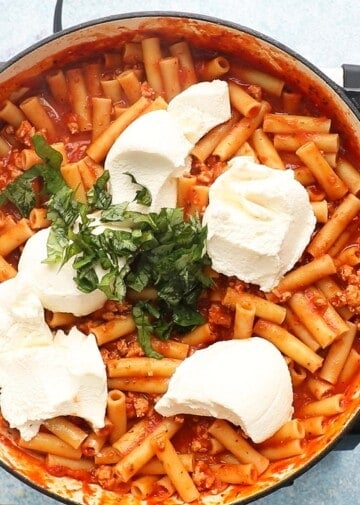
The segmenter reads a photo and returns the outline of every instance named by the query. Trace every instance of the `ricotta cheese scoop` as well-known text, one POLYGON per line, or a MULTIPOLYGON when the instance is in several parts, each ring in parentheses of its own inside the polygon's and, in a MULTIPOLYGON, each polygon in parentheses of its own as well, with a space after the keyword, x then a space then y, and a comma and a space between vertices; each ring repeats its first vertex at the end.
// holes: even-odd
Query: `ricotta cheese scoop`
MULTIPOLYGON (((106 296, 101 290, 97 289, 89 293, 84 293, 77 288, 74 278, 76 273, 72 265, 74 260, 73 258, 62 266, 58 264, 49 264, 43 262, 47 257, 47 244, 50 228, 39 231, 31 237, 26 243, 19 261, 18 270, 20 275, 26 279, 38 296, 44 308, 56 312, 65 312, 80 316, 86 315, 102 307, 106 300, 106 296)), ((102 271, 98 270, 98 275, 101 275, 102 271)))
POLYGON ((208 226, 207 251, 211 259, 214 270, 229 276, 235 276, 240 280, 258 285, 265 292, 270 291, 276 286, 284 274, 291 269, 302 254, 315 228, 316 220, 305 188, 295 179, 292 170, 279 170, 255 163, 251 157, 238 156, 229 161, 227 170, 215 180, 209 191, 209 204, 203 216, 203 224, 208 226))
POLYGON ((255 443, 260 443, 270 437, 286 422, 290 420, 293 412, 293 396, 291 380, 287 365, 279 350, 270 342, 259 337, 253 337, 248 339, 223 341, 217 342, 204 349, 197 351, 179 365, 170 380, 168 390, 155 405, 155 409, 164 416, 170 416, 178 414, 190 414, 208 416, 227 420, 240 427, 255 443))
POLYGON ((128 209, 143 212, 159 212, 162 207, 175 208, 177 200, 177 178, 190 168, 191 161, 189 154, 195 143, 213 127, 229 119, 231 114, 228 86, 225 81, 215 80, 211 82, 194 84, 171 100, 167 110, 157 110, 143 114, 129 125, 116 140, 109 151, 105 160, 104 166, 110 175, 110 190, 112 194, 114 204, 125 202, 131 202, 128 209), (133 183, 130 177, 127 173, 131 174, 140 185, 144 186, 151 192, 152 202, 149 207, 134 202, 139 186, 133 183))
POLYGON ((107 397, 107 382, 105 366, 102 360, 94 335, 85 335, 74 327, 67 336, 61 329, 57 332, 52 343, 48 345, 18 348, 7 352, 0 353, 0 383, 1 389, 0 404, 2 414, 12 428, 17 428, 24 440, 29 440, 35 436, 44 420, 63 415, 72 415, 81 417, 89 422, 95 430, 104 427, 104 421, 107 397))

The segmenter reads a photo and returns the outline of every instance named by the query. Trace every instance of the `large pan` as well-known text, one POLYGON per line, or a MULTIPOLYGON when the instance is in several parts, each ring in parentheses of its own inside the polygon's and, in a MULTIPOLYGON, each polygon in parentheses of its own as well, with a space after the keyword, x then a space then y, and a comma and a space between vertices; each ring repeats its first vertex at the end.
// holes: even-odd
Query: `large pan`
MULTIPOLYGON (((266 71, 283 78, 315 103, 322 113, 331 117, 336 130, 341 132, 347 149, 351 150, 354 160, 360 160, 360 114, 343 90, 302 57, 280 43, 250 29, 236 24, 203 16, 178 13, 156 12, 144 12, 101 19, 62 31, 29 48, 7 63, 0 72, 0 100, 4 99, 21 86, 23 79, 34 76, 55 66, 59 57, 70 64, 79 52, 73 49, 80 45, 85 52, 96 49, 108 50, 121 39, 131 39, 135 33, 155 34, 167 37, 173 35, 190 40, 197 46, 231 54, 262 67, 266 71)), ((274 467, 272 474, 247 489, 242 488, 240 492, 231 487, 220 495, 211 496, 207 501, 217 505, 224 503, 248 503, 288 483, 315 464, 329 452, 359 418, 360 410, 360 375, 357 374, 348 393, 346 410, 338 416, 326 436, 315 439, 306 453, 291 460, 291 464, 284 464, 274 467)), ((40 461, 31 459, 1 436, 0 441, 0 460, 3 467, 40 491, 68 504, 106 505, 136 503, 133 499, 105 491, 94 485, 84 483, 64 477, 53 477, 46 472, 40 461)))

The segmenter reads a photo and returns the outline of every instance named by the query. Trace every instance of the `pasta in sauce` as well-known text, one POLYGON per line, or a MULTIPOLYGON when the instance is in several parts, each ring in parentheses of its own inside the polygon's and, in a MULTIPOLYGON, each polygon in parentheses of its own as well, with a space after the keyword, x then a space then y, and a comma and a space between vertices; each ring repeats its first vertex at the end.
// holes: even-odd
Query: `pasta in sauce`
MULTIPOLYGON (((183 207, 185 218, 198 211, 201 216, 208 202, 208 188, 226 168, 227 161, 235 155, 249 155, 259 162, 280 170, 294 170, 295 176, 306 188, 314 208, 319 209, 317 228, 300 262, 286 275, 272 292, 265 295, 255 287, 213 272, 214 286, 201 297, 199 307, 207 322, 187 335, 163 341, 154 338, 151 345, 165 357, 156 362, 145 356, 136 340, 135 325, 130 313, 131 296, 123 303, 107 301, 102 309, 80 319, 68 313, 46 313, 46 320, 52 329, 69 329, 73 324, 85 333, 94 333, 108 372, 108 398, 105 428, 95 432, 79 418, 60 417, 44 422, 38 435, 26 443, 2 421, 2 432, 20 447, 41 456, 48 471, 55 475, 68 475, 120 493, 130 492, 137 498, 165 499, 177 493, 184 502, 195 501, 201 494, 221 492, 227 485, 250 486, 264 477, 278 461, 286 465, 305 452, 315 437, 325 437, 333 419, 346 409, 348 390, 360 367, 360 341, 357 332, 360 310, 358 265, 359 261, 359 171, 344 150, 338 133, 332 130, 331 119, 321 116, 297 90, 289 89, 284 81, 227 56, 199 50, 184 41, 171 43, 152 36, 138 42, 125 42, 121 48, 47 73, 30 83, 26 95, 15 101, 5 100, 0 109, 0 190, 38 161, 30 137, 39 132, 63 155, 62 174, 68 185, 75 189, 78 201, 86 201, 86 193, 102 173, 104 158, 116 138, 142 113, 166 107, 168 101, 190 85, 203 80, 223 79, 229 82, 232 116, 228 121, 214 128, 197 142, 193 150, 191 172, 178 180, 178 206, 183 207), (187 415, 164 419, 153 409, 156 398, 166 391, 169 379, 180 362, 193 352, 218 340, 250 337, 255 334, 267 339, 280 349, 287 362, 293 382, 295 411, 292 419, 263 444, 253 444, 243 436, 240 429, 223 420, 187 415)), ((0 281, 14 277, 22 245, 37 230, 50 225, 40 201, 28 218, 21 218, 11 205, 4 205, 0 212, 0 281)))

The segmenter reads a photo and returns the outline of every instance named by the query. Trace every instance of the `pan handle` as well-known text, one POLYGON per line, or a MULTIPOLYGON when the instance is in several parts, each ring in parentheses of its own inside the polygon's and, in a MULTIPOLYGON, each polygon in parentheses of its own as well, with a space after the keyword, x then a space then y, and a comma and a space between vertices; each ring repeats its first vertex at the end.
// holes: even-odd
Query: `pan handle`
POLYGON ((63 30, 62 23, 62 18, 63 0, 57 0, 55 6, 53 22, 53 33, 57 33, 63 30))
POLYGON ((343 64, 342 66, 343 70, 343 74, 344 90, 347 95, 352 101, 358 110, 360 111, 360 65, 350 64, 343 64))

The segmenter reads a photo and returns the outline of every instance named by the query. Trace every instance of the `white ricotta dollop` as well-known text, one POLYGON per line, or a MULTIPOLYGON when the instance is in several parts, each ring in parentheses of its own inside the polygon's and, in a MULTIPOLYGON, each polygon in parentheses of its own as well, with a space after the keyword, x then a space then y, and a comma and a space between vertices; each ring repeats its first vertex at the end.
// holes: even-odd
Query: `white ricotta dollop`
MULTIPOLYGON (((97 289, 89 293, 85 293, 79 290, 76 285, 74 279, 76 273, 72 265, 74 260, 72 259, 61 267, 57 264, 48 264, 43 262, 47 256, 47 249, 46 245, 50 230, 50 227, 39 231, 31 237, 26 243, 19 261, 18 270, 21 276, 23 276, 32 287, 41 301, 43 307, 54 312, 65 312, 80 316, 86 315, 102 307, 106 300, 106 296, 102 291, 97 289)), ((99 268, 98 275, 102 273, 99 268)))
POLYGON ((167 110, 158 110, 143 114, 129 125, 113 144, 105 160, 105 167, 110 173, 110 190, 112 194, 114 203, 130 202, 129 209, 144 212, 158 212, 163 207, 175 208, 177 199, 177 178, 190 168, 191 161, 189 154, 195 143, 213 127, 229 119, 231 114, 228 85, 225 81, 216 80, 211 82, 196 83, 179 94, 170 101, 167 110), (144 186, 151 192, 152 202, 150 208, 133 201, 139 188, 126 173, 130 173, 140 185, 144 186))
POLYGON ((168 108, 168 112, 179 123, 184 134, 189 141, 194 144, 203 136, 214 127, 230 119, 231 115, 231 111, 228 86, 227 82, 219 80, 214 80, 210 82, 201 82, 193 85, 174 97, 169 103, 168 108))
POLYGON ((209 191, 209 204, 203 216, 203 224, 208 226, 207 248, 214 270, 229 276, 235 276, 243 281, 259 285, 263 291, 269 291, 277 285, 283 275, 292 268, 302 254, 312 235, 316 221, 306 190, 294 177, 292 170, 279 170, 255 163, 252 158, 238 156, 229 161, 228 169, 216 179, 209 191))
POLYGON ((69 415, 78 416, 89 422, 95 430, 104 427, 104 421, 107 397, 107 384, 105 367, 98 349, 94 335, 84 335, 74 327, 67 335, 59 329, 51 345, 37 347, 25 347, 6 352, 0 353, 1 385, 0 405, 2 414, 9 423, 10 427, 18 429, 23 439, 28 440, 36 436, 42 421, 62 415, 69 415))
POLYGON ((164 416, 170 416, 178 414, 189 414, 209 416, 227 420, 240 427, 255 443, 260 443, 270 437, 286 422, 291 419, 293 396, 291 380, 287 365, 279 350, 271 343, 259 337, 253 337, 249 339, 217 342, 204 349, 197 351, 182 362, 170 379, 168 390, 155 405, 155 409, 164 416))
POLYGON ((16 349, 20 347, 26 347, 46 345, 52 342, 53 337, 51 332, 44 319, 44 309, 33 288, 18 274, 16 277, 0 283, 0 352, 16 349))
POLYGON ((141 116, 128 126, 115 142, 107 155, 104 166, 110 173, 110 188, 113 198, 113 203, 121 203, 125 201, 134 202, 129 205, 130 209, 145 212, 153 211, 157 212, 163 207, 176 207, 177 192, 176 177, 186 169, 187 157, 193 145, 184 136, 176 121, 170 116, 166 110, 156 110, 141 116), (125 172, 132 174, 138 183, 146 187, 152 195, 152 204, 148 208, 133 201, 139 188, 125 172))

